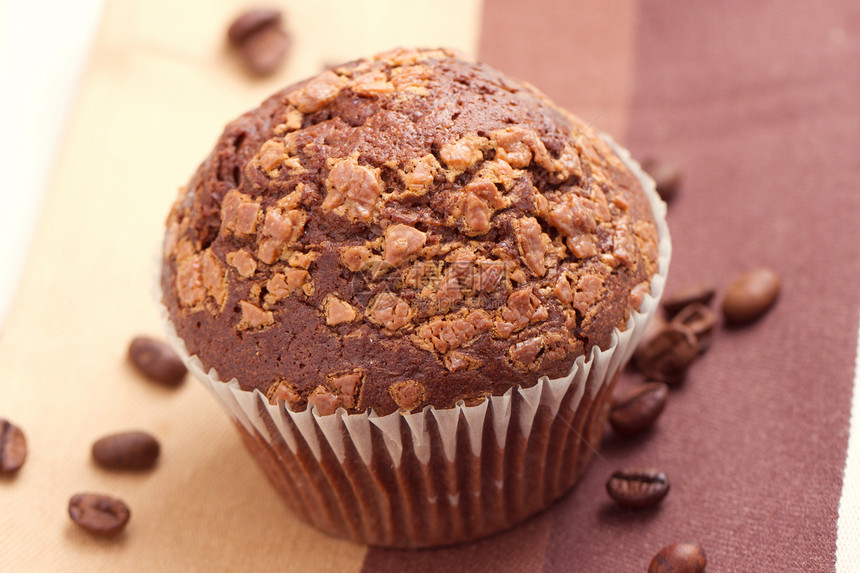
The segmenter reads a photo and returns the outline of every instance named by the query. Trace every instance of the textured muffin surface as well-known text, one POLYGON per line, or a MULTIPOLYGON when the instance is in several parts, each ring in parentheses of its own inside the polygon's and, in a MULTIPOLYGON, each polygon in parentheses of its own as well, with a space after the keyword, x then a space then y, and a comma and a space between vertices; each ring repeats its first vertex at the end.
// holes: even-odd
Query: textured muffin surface
POLYGON ((594 131, 553 104, 533 88, 445 50, 400 50, 337 67, 280 92, 226 126, 215 148, 182 191, 168 218, 161 283, 170 319, 189 351, 226 381, 235 377, 245 390, 257 389, 297 411, 313 403, 319 412, 415 410, 429 404, 443 408, 503 393, 513 385, 532 386, 541 376, 564 377, 577 357, 609 343, 612 330, 622 326, 646 293, 657 264, 657 234, 649 206, 637 179, 594 131))

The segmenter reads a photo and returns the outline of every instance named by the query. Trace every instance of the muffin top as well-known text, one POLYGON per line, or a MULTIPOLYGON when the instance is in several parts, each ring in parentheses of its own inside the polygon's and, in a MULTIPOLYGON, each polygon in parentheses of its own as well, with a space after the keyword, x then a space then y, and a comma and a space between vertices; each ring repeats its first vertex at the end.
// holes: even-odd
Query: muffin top
POLYGON ((236 378, 244 390, 257 390, 297 411, 314 404, 320 414, 373 410, 379 414, 475 402, 517 386, 530 387, 542 376, 567 376, 575 359, 596 347, 607 348, 613 329, 623 327, 632 309, 638 308, 657 266, 657 230, 640 183, 599 135, 530 86, 448 50, 398 50, 339 66, 276 93, 256 109, 228 124, 213 150, 181 192, 168 217, 163 257, 162 288, 170 319, 188 349, 225 381, 236 378))

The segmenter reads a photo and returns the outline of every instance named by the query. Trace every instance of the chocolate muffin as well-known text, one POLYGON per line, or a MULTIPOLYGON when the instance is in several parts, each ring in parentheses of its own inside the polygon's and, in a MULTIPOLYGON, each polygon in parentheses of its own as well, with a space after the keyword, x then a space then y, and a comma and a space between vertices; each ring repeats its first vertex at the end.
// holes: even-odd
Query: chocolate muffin
POLYGON ((654 277, 664 278, 669 255, 658 261, 660 237, 653 199, 641 187, 644 179, 613 145, 532 87, 447 50, 399 50, 336 67, 283 90, 227 125, 214 149, 181 192, 167 220, 161 286, 169 323, 192 366, 224 399, 241 401, 240 407, 225 405, 271 480, 299 514, 329 532, 380 545, 422 546, 461 541, 502 529, 547 505, 575 482, 589 456, 578 446, 598 443, 614 375, 629 355, 629 344, 654 300, 654 277), (459 494, 470 486, 479 499, 484 487, 481 466, 497 458, 502 487, 515 488, 524 479, 523 468, 506 468, 506 450, 523 440, 522 448, 539 448, 542 466, 559 466, 538 496, 516 491, 517 507, 471 507, 487 514, 479 523, 451 525, 465 509, 459 494), (536 406, 530 423, 518 404, 530 388, 544 405, 549 391, 549 413, 536 406), (576 371, 606 354, 619 356, 598 375, 576 371), (481 426, 457 433, 458 421, 480 413, 481 426), (448 493, 448 502, 417 500, 429 490, 448 493), (446 516, 432 532, 421 510, 446 516), (472 478, 457 461, 465 462, 478 468, 472 478), (579 436, 568 435, 574 420, 580 421, 579 436), (316 502, 308 503, 307 487, 316 490, 316 502), (390 502, 396 491, 404 508, 390 502))

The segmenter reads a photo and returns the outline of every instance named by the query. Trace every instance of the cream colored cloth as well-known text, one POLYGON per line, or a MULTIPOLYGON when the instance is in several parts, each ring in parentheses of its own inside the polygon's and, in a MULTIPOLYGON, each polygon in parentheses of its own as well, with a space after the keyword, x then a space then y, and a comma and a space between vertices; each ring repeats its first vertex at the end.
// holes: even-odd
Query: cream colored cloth
POLYGON ((242 3, 158 0, 142 2, 108 1, 90 66, 77 100, 19 290, 0 336, 0 415, 23 427, 29 443, 29 460, 16 477, 0 479, 0 571, 238 571, 242 570, 347 571, 360 569, 366 548, 326 537, 296 520, 282 504, 242 446, 228 419, 202 387, 190 377, 179 390, 163 389, 144 380, 125 362, 127 343, 138 333, 161 334, 161 324, 151 292, 154 256, 171 201, 216 140, 224 124, 287 83, 319 71, 322 66, 402 45, 444 45, 475 53, 480 15, 479 0, 283 2, 287 25, 294 39, 289 59, 277 76, 259 81, 245 75, 223 46, 226 27, 242 3), (110 473, 90 462, 90 444, 102 435, 128 429, 146 429, 161 439, 162 455, 156 470, 141 474, 110 473), (76 528, 67 517, 68 498, 83 491, 103 492, 125 499, 133 512, 127 531, 114 540, 93 539, 76 528))
POLYGON ((851 407, 850 428, 841 498, 840 499, 837 529, 836 566, 839 573, 849 573, 860 571, 860 326, 858 326, 857 351, 855 363, 854 388, 851 407))

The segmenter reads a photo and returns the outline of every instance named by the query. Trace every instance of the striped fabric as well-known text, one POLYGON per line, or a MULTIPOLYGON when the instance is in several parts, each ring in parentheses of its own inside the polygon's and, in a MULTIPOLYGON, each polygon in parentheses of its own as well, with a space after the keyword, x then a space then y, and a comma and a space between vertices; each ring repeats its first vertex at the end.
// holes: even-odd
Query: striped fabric
MULTIPOLYGON (((284 2, 296 38, 294 53, 283 75, 260 83, 244 79, 219 50, 224 25, 241 3, 109 2, 19 292, 0 337, 0 415, 21 424, 30 439, 31 459, 17 477, 0 481, 0 571, 177 570, 231 571, 252 570, 399 572, 473 571, 645 571, 652 555, 663 545, 688 539, 703 544, 710 571, 860 571, 860 427, 850 428, 860 313, 860 161, 860 4, 852 0, 712 3, 645 0, 544 0, 539 5, 515 0, 410 2, 284 2), (675 248, 668 290, 704 280, 724 288, 731 277, 753 266, 771 266, 783 279, 783 292, 772 312, 750 327, 718 330, 708 351, 673 395, 655 431, 631 441, 608 436, 583 481, 553 507, 509 532, 468 545, 416 552, 367 548, 327 537, 304 525, 282 507, 214 401, 192 380, 174 393, 145 385, 123 363, 125 341, 140 331, 160 332, 159 319, 149 293, 152 256, 171 197, 215 140, 221 124, 262 99, 278 85, 313 72, 325 63, 404 43, 454 45, 538 87, 562 105, 611 134, 636 155, 662 157, 684 166, 684 186, 668 213, 675 248), (88 445, 102 434, 131 427, 151 430, 163 440, 163 458, 157 470, 143 477, 108 474, 88 464, 88 445), (73 492, 100 490, 125 498, 133 508, 130 528, 117 543, 92 541, 66 523, 65 504, 73 492), (617 510, 604 494, 604 482, 616 468, 653 465, 668 473, 673 489, 659 509, 634 514, 617 510)), ((860 426, 860 406, 854 404, 854 426, 860 426)))

